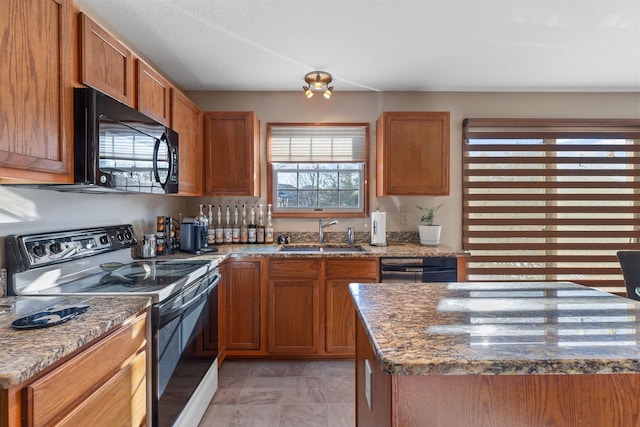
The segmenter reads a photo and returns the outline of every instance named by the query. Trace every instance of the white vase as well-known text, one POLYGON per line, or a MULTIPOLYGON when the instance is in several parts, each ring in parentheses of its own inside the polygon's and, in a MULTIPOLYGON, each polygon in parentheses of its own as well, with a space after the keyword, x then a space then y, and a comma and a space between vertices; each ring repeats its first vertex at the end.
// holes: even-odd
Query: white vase
POLYGON ((430 246, 435 246, 439 245, 440 239, 441 230, 442 226, 438 225, 424 225, 420 224, 418 227, 420 240, 421 245, 430 246))

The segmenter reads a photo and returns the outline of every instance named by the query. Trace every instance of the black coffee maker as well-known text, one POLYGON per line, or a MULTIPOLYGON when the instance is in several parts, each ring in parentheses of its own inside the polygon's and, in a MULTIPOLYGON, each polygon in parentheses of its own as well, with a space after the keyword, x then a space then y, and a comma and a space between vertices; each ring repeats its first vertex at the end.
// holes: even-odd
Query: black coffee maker
POLYGON ((199 254, 197 253, 216 252, 218 248, 212 247, 208 247, 207 238, 208 240, 208 227, 205 225, 201 225, 196 221, 191 218, 185 218, 181 224, 180 235, 180 250, 186 252, 199 254))

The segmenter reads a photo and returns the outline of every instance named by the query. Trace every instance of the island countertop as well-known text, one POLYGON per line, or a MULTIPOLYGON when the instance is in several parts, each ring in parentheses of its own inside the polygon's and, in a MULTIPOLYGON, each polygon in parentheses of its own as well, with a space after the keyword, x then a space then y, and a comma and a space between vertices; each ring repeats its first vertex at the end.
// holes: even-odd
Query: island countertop
POLYGON ((375 354, 384 371, 392 375, 458 375, 583 374, 636 373, 640 371, 640 303, 570 282, 539 282, 481 283, 463 282, 438 284, 402 283, 350 284, 350 292, 375 354))

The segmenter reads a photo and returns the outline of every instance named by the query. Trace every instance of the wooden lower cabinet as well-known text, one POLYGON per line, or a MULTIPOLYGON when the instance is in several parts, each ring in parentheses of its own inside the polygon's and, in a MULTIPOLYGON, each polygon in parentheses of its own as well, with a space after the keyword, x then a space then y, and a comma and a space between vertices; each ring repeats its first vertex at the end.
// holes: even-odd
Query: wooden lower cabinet
POLYGON ((374 283, 379 281, 379 259, 338 259, 327 259, 325 271, 326 282, 326 313, 325 318, 326 328, 325 351, 329 353, 355 355, 355 330, 356 314, 354 305, 348 289, 349 284, 354 282, 365 283, 374 283))
POLYGON ((147 311, 127 322, 116 330, 55 367, 18 386, 2 391, 0 425, 13 427, 53 425, 58 426, 102 425, 141 426, 146 424, 147 404, 146 394, 147 390, 146 370, 147 366, 147 311))
POLYGON ((147 362, 146 353, 141 353, 132 362, 126 365, 106 383, 74 409, 56 425, 72 427, 94 425, 98 424, 114 426, 124 424, 134 426, 144 425, 146 414, 144 409, 146 404, 145 381, 146 364, 147 362))
POLYGON ((348 290, 349 284, 353 282, 378 282, 378 258, 289 258, 270 260, 267 291, 268 354, 287 356, 302 355, 352 357, 355 353, 355 309, 348 290))
POLYGON ((322 262, 319 258, 313 259, 293 259, 271 260, 269 267, 269 277, 267 289, 268 301, 267 306, 268 352, 286 355, 307 354, 315 354, 319 352, 321 327, 320 310, 321 287, 320 278, 322 262))
POLYGON ((261 261, 255 261, 235 260, 231 259, 224 262, 221 272, 225 297, 224 342, 227 350, 260 350, 260 304, 261 261))

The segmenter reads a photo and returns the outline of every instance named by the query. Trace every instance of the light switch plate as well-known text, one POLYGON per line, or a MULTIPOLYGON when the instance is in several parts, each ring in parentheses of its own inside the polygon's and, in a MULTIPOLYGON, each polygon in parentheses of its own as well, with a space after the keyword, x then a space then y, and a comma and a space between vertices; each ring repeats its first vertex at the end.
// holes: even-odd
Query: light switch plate
POLYGON ((408 213, 403 211, 404 212, 400 212, 400 221, 401 225, 408 225, 408 213))

